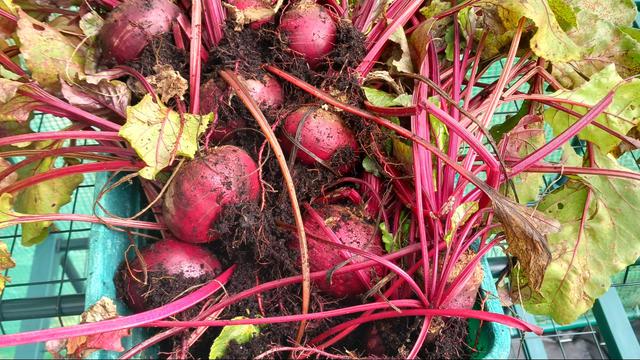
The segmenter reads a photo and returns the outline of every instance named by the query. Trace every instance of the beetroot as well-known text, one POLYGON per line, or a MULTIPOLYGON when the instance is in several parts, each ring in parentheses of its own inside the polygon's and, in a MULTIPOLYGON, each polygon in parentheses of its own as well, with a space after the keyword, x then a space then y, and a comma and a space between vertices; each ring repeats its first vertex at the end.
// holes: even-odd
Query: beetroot
POLYGON ((169 31, 172 23, 182 12, 171 0, 128 0, 123 2, 109 14, 98 36, 102 49, 102 59, 111 59, 120 64, 136 59, 152 39, 169 31))
MULTIPOLYGON (((227 0, 227 4, 234 6, 238 12, 242 14, 242 21, 245 23, 249 23, 251 28, 255 30, 259 29, 263 25, 273 20, 274 12, 269 2, 264 0, 227 0)), ((238 14, 236 14, 236 19, 238 19, 238 14)))
POLYGON ((212 149, 204 156, 187 163, 180 169, 169 186, 165 195, 163 205, 163 214, 165 222, 171 232, 180 240, 193 243, 202 243, 216 240, 219 235, 213 228, 224 206, 239 205, 243 203, 254 201, 258 198, 260 186, 259 177, 256 162, 243 150, 234 146, 223 146, 212 149))
POLYGON ((304 57, 308 64, 313 68, 317 67, 325 56, 333 50, 336 38, 337 31, 335 22, 323 7, 310 0, 301 0, 290 7, 282 16, 280 23, 279 29, 287 38, 289 48, 304 57))
POLYGON ((239 77, 245 84, 248 89, 251 96, 258 104, 263 109, 271 107, 281 106, 284 102, 283 90, 277 80, 268 75, 264 75, 261 80, 251 79, 246 79, 240 75, 239 77))
MULTIPOLYGON (((221 264, 215 256, 204 248, 172 239, 164 239, 142 250, 141 253, 148 277, 146 285, 140 282, 144 280, 144 269, 139 257, 129 262, 129 266, 123 266, 119 274, 121 278, 124 290, 123 298, 128 305, 135 313, 150 309, 149 297, 154 295, 154 279, 161 277, 180 277, 188 279, 198 278, 206 275, 215 276, 221 269, 221 264)), ((185 290, 189 287, 185 284, 185 290)))
MULTIPOLYGON (((302 107, 287 116, 284 122, 283 130, 290 137, 295 139, 300 121, 305 118, 300 134, 299 144, 312 153, 321 160, 327 162, 332 160, 332 157, 340 151, 344 151, 351 155, 356 155, 358 147, 355 136, 338 115, 320 108, 306 107, 302 107)), ((315 164, 317 161, 302 150, 298 149, 296 156, 303 163, 308 165, 315 164)), ((342 164, 337 170, 342 173, 345 173, 352 169, 356 158, 353 156, 353 160, 342 164)), ((285 149, 289 151, 293 148, 293 144, 287 139, 283 139, 282 143, 285 149)))
MULTIPOLYGON (((315 210, 323 218, 326 226, 333 231, 341 243, 377 255, 382 255, 381 238, 374 225, 361 217, 353 208, 340 205, 325 205, 315 210)), ((304 219, 304 227, 312 236, 307 236, 309 257, 309 264, 311 271, 318 271, 331 269, 347 260, 343 255, 345 251, 320 241, 316 237, 327 239, 321 227, 310 214, 306 213, 304 219)), ((372 269, 365 269, 360 272, 369 284, 365 286, 356 273, 346 273, 332 276, 331 284, 325 278, 316 281, 316 285, 322 290, 336 297, 356 296, 368 290, 369 286, 373 285, 372 269)), ((379 265, 372 268, 379 278, 383 275, 383 267, 379 265)), ((367 259, 356 255, 352 262, 360 262, 367 259)))
MULTIPOLYGON (((201 85, 200 92, 200 112, 203 114, 212 113, 218 113, 218 108, 221 102, 225 100, 225 95, 223 90, 221 90, 214 80, 210 80, 201 85)), ((246 127, 246 121, 241 117, 231 119, 227 119, 223 123, 218 117, 211 136, 211 140, 220 141, 233 131, 237 129, 246 127)))

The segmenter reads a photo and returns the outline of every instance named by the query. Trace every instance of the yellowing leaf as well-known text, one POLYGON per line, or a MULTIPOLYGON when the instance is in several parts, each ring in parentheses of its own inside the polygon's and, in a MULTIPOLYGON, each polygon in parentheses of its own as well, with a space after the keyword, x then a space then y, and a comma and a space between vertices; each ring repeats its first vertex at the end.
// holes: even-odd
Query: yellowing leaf
MULTIPOLYGON (((19 192, 16 197, 14 207, 17 212, 25 214, 44 214, 57 213, 60 208, 71 201, 71 195, 76 188, 82 183, 84 177, 80 174, 72 175, 45 181, 31 186, 19 192)), ((52 221, 29 222, 22 224, 22 244, 26 246, 34 245, 43 241, 49 233, 49 228, 52 224, 52 221)), ((23 179, 37 174, 46 172, 54 168, 55 157, 48 157, 36 163, 28 165, 19 172, 20 178, 23 179)))
MULTIPOLYGON (((530 41, 530 46, 534 53, 539 56, 551 61, 565 62, 579 59, 581 54, 581 49, 567 35, 562 29, 555 17, 551 8, 546 0, 481 0, 477 5, 490 8, 495 7, 505 30, 510 31, 516 29, 520 18, 525 17, 532 20, 537 29, 530 41)), ((487 29, 495 34, 504 34, 504 31, 493 31, 496 29, 487 29)))
POLYGON ((396 71, 413 73, 413 67, 408 41, 405 33, 403 28, 399 27, 388 39, 398 45, 393 49, 389 60, 391 66, 395 67, 396 71))
MULTIPOLYGON (((561 222, 562 231, 548 236, 548 244, 551 250, 553 259, 544 275, 544 280, 539 291, 532 291, 528 284, 528 279, 516 271, 511 279, 516 294, 521 294, 526 309, 532 313, 550 315, 557 323, 566 324, 571 323, 592 307, 595 299, 604 294, 611 284, 610 278, 640 257, 640 234, 637 230, 637 220, 635 216, 640 210, 640 189, 635 181, 610 177, 591 175, 574 176, 566 185, 544 198, 540 203, 538 209, 561 222), (581 232, 581 224, 588 191, 592 191, 592 197, 581 232), (582 231, 582 237, 578 243, 578 236, 582 231)), ((594 148, 596 167, 624 170, 612 157, 606 155, 594 148)))
MULTIPOLYGON (((7 269, 15 267, 16 264, 12 258, 7 246, 5 243, 0 241, 0 273, 7 269)), ((0 295, 5 287, 6 282, 8 282, 11 280, 9 278, 3 275, 0 275, 0 295)))
POLYGON ((183 156, 189 158, 193 158, 197 149, 197 139, 206 129, 213 118, 213 114, 202 115, 184 114, 184 123, 181 119, 180 114, 159 103, 155 103, 150 95, 146 95, 137 105, 127 107, 127 123, 120 129, 119 134, 129 142, 140 157, 148 165, 138 173, 144 178, 153 179, 157 173, 169 165, 176 156, 183 156))
POLYGON ((76 47, 73 42, 63 35, 56 29, 45 23, 36 20, 19 9, 17 35, 20 42, 20 50, 34 79, 42 86, 51 91, 58 92, 60 88, 60 78, 67 80, 72 79, 83 73, 84 65, 83 50, 76 51, 76 47))
MULTIPOLYGON (((223 328, 220 334, 214 341, 210 350, 209 359, 220 359, 224 358, 227 350, 232 341, 241 345, 248 342, 260 333, 260 329, 255 325, 228 325, 223 328)), ((245 317, 237 317, 232 320, 245 319, 245 317)))
MULTIPOLYGON (((122 338, 130 335, 129 329, 123 329, 114 331, 95 334, 94 335, 73 337, 67 339, 48 341, 45 348, 56 358, 63 358, 61 352, 66 351, 64 358, 80 359, 84 359, 96 351, 101 350, 115 351, 119 352, 124 351, 121 341, 122 338)), ((102 297, 99 301, 90 306, 86 311, 81 314, 81 324, 113 319, 118 317, 115 304, 112 300, 106 297, 102 297)))
POLYGON ((629 26, 634 19, 637 12, 633 1, 627 0, 569 0, 577 11, 577 25, 566 33, 579 46, 583 47, 583 53, 581 57, 568 62, 553 62, 552 74, 567 88, 574 88, 582 84, 592 76, 610 64, 615 64, 617 72, 624 78, 630 77, 640 73, 640 35, 638 30, 629 26))
POLYGON ((453 236, 459 227, 463 226, 471 216, 479 210, 479 205, 477 201, 473 201, 469 202, 465 202, 459 205, 453 212, 451 216, 450 224, 449 229, 446 234, 444 238, 447 245, 450 245, 453 236))
MULTIPOLYGON (((610 115, 601 115, 595 120, 620 133, 625 134, 633 127, 638 124, 640 116, 640 98, 638 94, 640 90, 640 79, 634 79, 617 88, 612 102, 606 110, 610 115)), ((553 97, 573 100, 593 106, 598 102, 615 86, 621 83, 623 79, 618 75, 614 65, 610 64, 593 76, 590 81, 574 90, 560 90, 551 95, 553 97)), ((594 126, 590 125, 583 129, 578 135, 582 139, 592 142, 607 154, 621 141, 617 138, 594 126)), ((549 108, 544 113, 544 118, 552 127, 555 134, 559 134, 578 120, 564 112, 549 108)), ((573 106, 565 104, 565 106, 581 114, 585 114, 588 110, 583 107, 573 106)))
POLYGON ((637 9, 633 0, 564 0, 580 11, 587 11, 597 15, 600 18, 616 25, 631 26, 636 17, 637 9))

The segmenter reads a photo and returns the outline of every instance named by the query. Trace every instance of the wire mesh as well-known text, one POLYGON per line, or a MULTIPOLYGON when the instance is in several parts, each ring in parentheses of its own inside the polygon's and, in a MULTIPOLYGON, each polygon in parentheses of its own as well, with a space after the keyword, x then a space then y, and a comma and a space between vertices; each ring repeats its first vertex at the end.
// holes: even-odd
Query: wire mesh
MULTIPOLYGON (((0 240, 7 244, 13 258, 16 262, 16 267, 5 271, 4 275, 12 279, 0 296, 0 333, 4 334, 30 330, 62 326, 77 323, 84 306, 84 288, 86 283, 88 238, 91 227, 89 223, 73 222, 54 222, 49 235, 43 243, 35 246, 23 246, 21 242, 21 226, 0 229, 0 240)), ((95 178, 94 174, 84 174, 84 180, 72 195, 70 203, 61 208, 60 213, 75 213, 90 214, 93 202, 95 178)), ((38 132, 55 131, 66 127, 71 123, 65 119, 37 113, 31 123, 32 130, 38 132)), ((0 358, 41 358, 46 357, 42 344, 12 348, 0 348, 0 358)), ((76 145, 91 145, 89 140, 77 140, 76 145)), ((13 158, 8 161, 16 162, 21 158, 13 158)))

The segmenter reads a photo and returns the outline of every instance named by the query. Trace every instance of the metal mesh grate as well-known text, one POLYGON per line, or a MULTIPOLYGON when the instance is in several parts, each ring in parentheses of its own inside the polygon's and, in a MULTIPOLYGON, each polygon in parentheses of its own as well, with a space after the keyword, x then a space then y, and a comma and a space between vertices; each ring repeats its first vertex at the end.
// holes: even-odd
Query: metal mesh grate
MULTIPOLYGON (((4 272, 11 280, 0 297, 0 330, 2 334, 75 324, 79 321, 78 316, 84 309, 84 292, 87 269, 87 242, 90 231, 90 224, 77 222, 55 222, 48 238, 41 245, 26 247, 21 244, 21 227, 17 226, 0 230, 0 240, 7 244, 16 263, 16 267, 4 272)), ((71 202, 61 209, 61 213, 76 213, 91 214, 94 195, 95 174, 85 174, 83 182, 72 195, 71 202)), ((42 343, 14 348, 0 348, 0 358, 39 358, 46 357, 42 343)), ((53 131, 61 129, 71 124, 68 120, 47 115, 37 114, 31 124, 33 131, 53 131)), ((76 145, 90 145, 90 141, 78 140, 76 145)), ((21 159, 8 159, 15 162, 21 159)))

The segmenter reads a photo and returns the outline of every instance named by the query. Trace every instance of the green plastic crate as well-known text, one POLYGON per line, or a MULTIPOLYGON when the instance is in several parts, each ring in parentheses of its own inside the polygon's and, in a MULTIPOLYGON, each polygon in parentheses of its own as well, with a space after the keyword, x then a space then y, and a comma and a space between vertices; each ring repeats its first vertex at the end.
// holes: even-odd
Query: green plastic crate
MULTIPOLYGON (((113 231, 102 225, 93 225, 90 238, 89 249, 89 272, 87 277, 86 302, 87 307, 96 302, 100 297, 105 296, 115 299, 116 294, 113 279, 118 266, 124 258, 124 254, 130 243, 130 238, 126 233, 113 231)), ((495 323, 485 323, 479 328, 478 321, 469 321, 470 329, 469 342, 473 344, 478 336, 477 351, 473 356, 474 359, 508 359, 510 350, 510 335, 509 330, 506 326, 495 323)), ((140 207, 141 201, 141 193, 135 184, 126 184, 108 193, 102 198, 101 203, 106 210, 121 216, 133 215, 140 207)), ((485 275, 482 285, 482 289, 486 298, 485 309, 491 312, 503 314, 503 310, 497 295, 497 291, 487 262, 484 258, 482 263, 485 275)), ((132 337, 124 339, 123 346, 127 349, 136 344, 150 334, 146 329, 139 329, 134 331, 132 337)), ((94 354, 93 359, 116 359, 119 353, 102 351, 94 354)), ((107 175, 98 175, 96 181, 96 193, 100 192, 107 180, 107 175)), ((126 308, 118 302, 120 313, 126 313, 126 308)), ((153 353, 148 355, 153 358, 153 353)))

